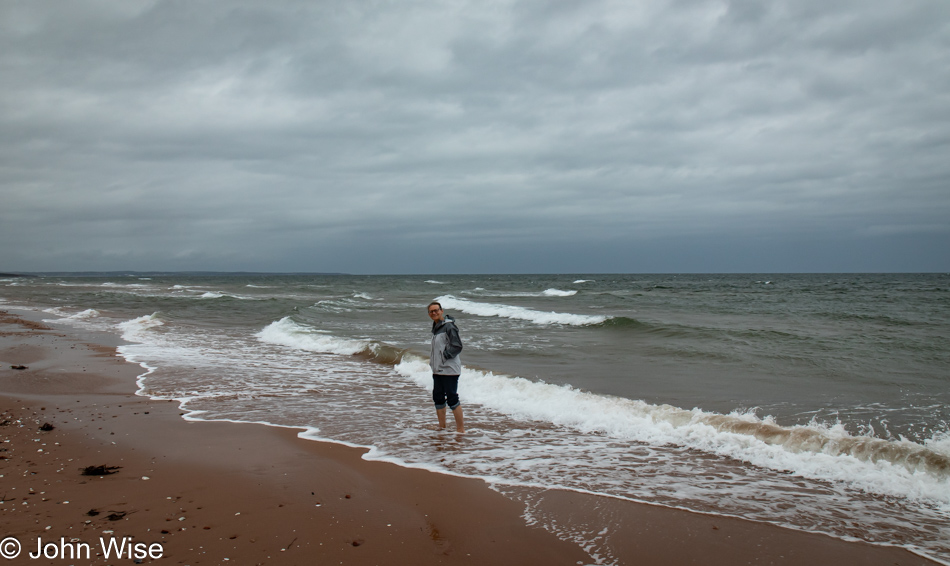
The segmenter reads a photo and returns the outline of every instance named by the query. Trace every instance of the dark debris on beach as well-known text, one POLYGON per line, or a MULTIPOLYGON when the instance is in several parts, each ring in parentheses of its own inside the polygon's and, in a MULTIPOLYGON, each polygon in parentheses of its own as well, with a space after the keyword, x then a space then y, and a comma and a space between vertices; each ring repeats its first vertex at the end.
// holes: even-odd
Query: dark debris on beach
POLYGON ((102 476, 114 474, 122 467, 120 466, 113 466, 100 465, 96 466, 88 466, 82 469, 82 475, 87 476, 102 476))

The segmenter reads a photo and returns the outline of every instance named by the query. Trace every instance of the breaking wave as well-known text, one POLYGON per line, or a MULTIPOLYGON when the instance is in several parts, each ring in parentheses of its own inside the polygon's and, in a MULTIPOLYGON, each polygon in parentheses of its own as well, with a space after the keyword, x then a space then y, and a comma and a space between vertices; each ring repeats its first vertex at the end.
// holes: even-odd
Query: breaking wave
POLYGON ((297 323, 289 317, 285 317, 270 324, 258 333, 256 337, 265 342, 317 353, 328 353, 348 355, 353 355, 366 350, 370 348, 370 342, 357 340, 338 338, 311 327, 297 323))
MULTIPOLYGON (((841 426, 818 423, 787 427, 776 424, 771 418, 736 412, 727 415, 586 392, 567 385, 556 385, 466 368, 462 374, 467 399, 516 418, 549 423, 556 426, 570 427, 582 433, 600 433, 614 438, 660 446, 680 446, 742 461, 763 468, 819 480, 842 482, 868 493, 935 501, 950 510, 950 452, 941 438, 923 445, 907 440, 891 441, 865 436, 853 436, 841 426)), ((396 371, 424 386, 432 379, 426 360, 407 355, 396 367, 396 371)))
POLYGON ((350 355, 372 361, 389 365, 394 365, 399 363, 406 351, 389 345, 373 341, 355 340, 336 337, 307 325, 299 323, 287 316, 270 324, 255 335, 261 342, 280 345, 316 353, 350 355))
POLYGON ((512 319, 525 320, 537 324, 547 325, 552 324, 579 326, 595 325, 605 322, 610 317, 598 315, 585 315, 565 313, 540 311, 523 307, 493 303, 486 303, 460 299, 450 295, 445 295, 437 299, 446 310, 452 309, 469 314, 488 317, 495 316, 512 319))
MULTIPOLYGON (((770 417, 760 417, 751 412, 716 413, 586 392, 567 385, 550 384, 466 367, 462 375, 467 400, 515 418, 528 420, 655 446, 679 446, 742 461, 763 468, 819 480, 842 482, 867 493, 930 500, 950 508, 950 438, 934 438, 922 444, 906 440, 888 440, 849 433, 842 425, 813 422, 807 425, 781 426, 770 417)), ((381 343, 337 337, 286 317, 268 325, 256 335, 260 341, 312 352, 355 356, 393 366, 396 372, 427 388, 431 381, 431 369, 421 356, 381 343)), ((139 327, 156 323, 150 316, 134 320, 139 327)))
POLYGON ((152 314, 143 316, 118 324, 118 328, 122 331, 122 339, 133 342, 140 342, 147 341, 146 333, 151 330, 164 326, 164 321, 162 320, 159 311, 152 314))

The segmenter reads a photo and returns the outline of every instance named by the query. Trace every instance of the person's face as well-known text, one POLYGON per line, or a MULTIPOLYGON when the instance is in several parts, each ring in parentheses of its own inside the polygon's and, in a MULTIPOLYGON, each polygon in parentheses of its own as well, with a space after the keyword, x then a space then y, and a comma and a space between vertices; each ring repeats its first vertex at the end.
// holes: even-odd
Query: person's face
POLYGON ((433 321, 440 320, 443 312, 442 308, 437 305, 432 305, 428 307, 428 313, 430 317, 433 321))

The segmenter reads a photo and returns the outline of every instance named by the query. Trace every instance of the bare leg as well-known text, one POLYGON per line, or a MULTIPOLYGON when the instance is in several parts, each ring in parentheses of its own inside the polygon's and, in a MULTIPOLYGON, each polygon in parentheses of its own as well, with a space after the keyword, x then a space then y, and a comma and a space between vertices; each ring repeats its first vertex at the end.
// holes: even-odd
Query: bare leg
MULTIPOLYGON (((464 428, 463 415, 461 406, 459 404, 453 411, 453 416, 455 421, 456 427, 458 433, 463 433, 465 432, 464 428)), ((444 409, 443 412, 443 429, 445 425, 445 420, 444 409)))
POLYGON ((436 410, 439 425, 439 429, 446 429, 446 411, 445 407, 436 410))

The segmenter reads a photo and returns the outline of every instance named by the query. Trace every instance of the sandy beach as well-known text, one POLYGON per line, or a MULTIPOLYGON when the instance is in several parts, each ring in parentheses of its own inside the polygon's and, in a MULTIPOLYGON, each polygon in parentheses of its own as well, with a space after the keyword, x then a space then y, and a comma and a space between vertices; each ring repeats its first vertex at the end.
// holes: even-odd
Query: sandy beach
MULTIPOLYGON (((48 326, 19 312, 0 314, 0 530, 5 554, 20 544, 20 554, 10 564, 32 564, 31 552, 43 563, 94 564, 153 561, 180 564, 425 564, 576 565, 596 562, 581 548, 525 521, 523 506, 494 491, 485 482, 361 459, 366 450, 297 438, 298 430, 257 425, 183 420, 177 403, 135 396, 136 378, 143 370, 116 355, 116 337, 48 326)), ((904 549, 852 542, 736 519, 724 518, 553 489, 544 498, 546 510, 604 530, 618 564, 798 564, 911 565, 936 564, 904 549)), ((446 450, 454 449, 452 435, 443 435, 446 450)))

